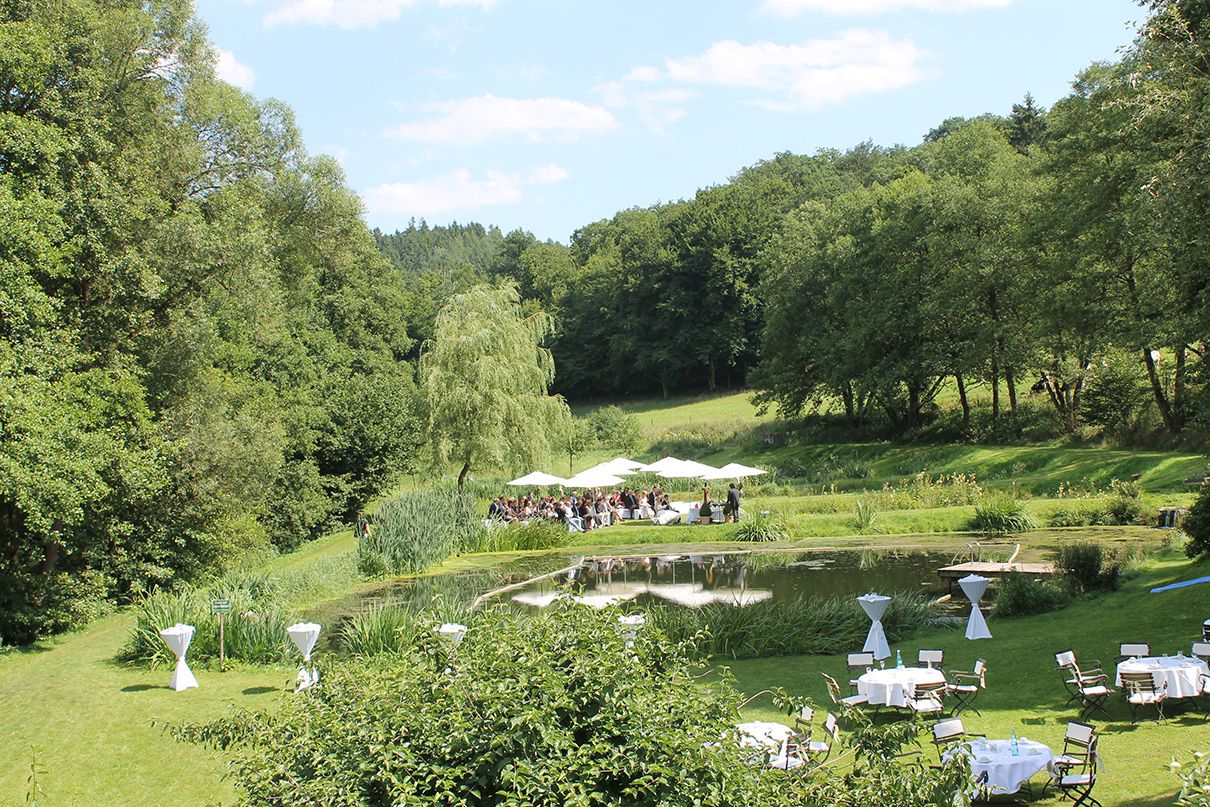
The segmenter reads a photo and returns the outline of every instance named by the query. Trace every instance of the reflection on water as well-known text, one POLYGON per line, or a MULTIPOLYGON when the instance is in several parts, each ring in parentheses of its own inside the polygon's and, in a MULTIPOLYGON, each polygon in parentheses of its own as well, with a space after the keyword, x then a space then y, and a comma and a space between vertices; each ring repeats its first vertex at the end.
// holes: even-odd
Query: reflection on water
POLYGON ((767 600, 795 599, 810 596, 855 596, 871 591, 889 593, 911 591, 942 594, 936 571, 950 561, 947 554, 919 552, 816 551, 738 554, 699 554, 590 559, 564 576, 542 580, 506 595, 519 605, 544 608, 563 596, 596 608, 629 601, 644 602, 665 601, 693 608, 719 601, 741 606, 767 600))

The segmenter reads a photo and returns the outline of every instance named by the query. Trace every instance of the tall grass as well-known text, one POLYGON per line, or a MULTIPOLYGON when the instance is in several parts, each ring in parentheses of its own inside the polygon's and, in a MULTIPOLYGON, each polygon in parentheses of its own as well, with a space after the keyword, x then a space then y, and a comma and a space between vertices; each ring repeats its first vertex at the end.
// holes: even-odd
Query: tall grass
POLYGON ((788 540, 790 533, 788 522, 780 513, 763 514, 759 513, 752 513, 742 517, 729 536, 732 540, 747 542, 767 542, 788 540))
MULTIPOLYGON (((714 603, 698 608, 659 606, 647 611, 648 622, 676 642, 692 642, 699 653, 734 659, 789 655, 835 654, 858 649, 864 641, 871 622, 852 597, 809 597, 788 600, 770 600, 741 607, 725 603, 714 603)), ((936 611, 928 597, 915 593, 895 595, 882 621, 890 642, 905 640, 935 622, 936 611)))
POLYGON ((501 525, 482 531, 480 544, 473 550, 479 552, 502 552, 543 550, 565 546, 570 542, 570 535, 564 522, 539 519, 535 519, 525 524, 515 524, 501 525))
POLYGON ((175 591, 153 591, 135 603, 135 624, 119 656, 122 661, 154 665, 175 663, 175 658, 162 641, 158 631, 178 623, 194 625, 195 633, 188 652, 190 660, 205 661, 218 658, 218 617, 211 612, 212 599, 229 599, 232 611, 224 616, 224 649, 227 658, 252 663, 273 663, 287 661, 291 645, 285 628, 294 621, 284 605, 280 589, 267 576, 237 573, 217 579, 208 586, 188 587, 175 591))
POLYGON ((855 511, 854 526, 860 533, 865 534, 876 532, 879 530, 878 519, 878 512, 873 502, 865 497, 857 502, 855 511))
POLYGON ((971 524, 972 529, 988 534, 1005 534, 1026 532, 1035 528, 1038 524, 1021 501, 1010 495, 998 494, 986 498, 976 506, 975 516, 971 524))
POLYGON ((450 488, 439 487, 410 490, 382 504, 375 513, 370 536, 358 536, 358 568, 366 575, 407 574, 422 572, 451 556, 482 545, 484 528, 476 512, 474 498, 450 488))

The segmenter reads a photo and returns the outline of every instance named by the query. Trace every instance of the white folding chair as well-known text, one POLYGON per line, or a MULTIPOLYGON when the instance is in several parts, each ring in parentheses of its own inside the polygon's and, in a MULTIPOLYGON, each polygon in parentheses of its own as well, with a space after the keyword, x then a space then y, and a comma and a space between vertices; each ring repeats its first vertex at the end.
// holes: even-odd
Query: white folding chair
POLYGON ((921 649, 918 653, 918 666, 930 668, 940 668, 943 663, 944 657, 944 651, 939 649, 921 649))

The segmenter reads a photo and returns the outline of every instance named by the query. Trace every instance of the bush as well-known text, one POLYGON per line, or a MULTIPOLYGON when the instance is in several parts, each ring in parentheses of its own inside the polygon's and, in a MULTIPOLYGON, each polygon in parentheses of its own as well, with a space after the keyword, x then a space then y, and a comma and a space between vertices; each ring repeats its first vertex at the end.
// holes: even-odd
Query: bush
MULTIPOLYGON (((648 610, 648 622, 674 641, 688 643, 700 654, 733 658, 744 658, 789 655, 823 655, 843 652, 861 645, 870 627, 870 620, 850 597, 807 597, 785 600, 769 600, 740 607, 722 601, 695 608, 660 606, 648 610)), ((890 641, 902 641, 934 623, 936 612, 929 598, 916 593, 895 595, 882 621, 890 641)))
POLYGON ((1198 751, 1194 753, 1192 762, 1186 765, 1174 760, 1170 765, 1171 769, 1182 782, 1182 786, 1175 803, 1184 807, 1207 807, 1210 803, 1210 754, 1198 751))
POLYGON ((789 526, 785 518, 779 513, 755 513, 744 515, 729 535, 732 540, 747 542, 767 542, 787 540, 790 535, 789 526))
POLYGON ((994 591, 993 613, 998 617, 1027 616, 1057 610, 1067 603, 1068 598, 1064 591, 1055 585, 1022 574, 1012 573, 997 581, 994 591))
POLYGON ((1182 528, 1189 538, 1186 548, 1186 552, 1189 557, 1197 557, 1203 555, 1210 554, 1210 485, 1203 485, 1201 492, 1183 521, 1182 528))
POLYGON ((420 573, 451 556, 484 545, 482 520, 477 516, 473 498, 452 488, 426 488, 409 491, 381 505, 374 515, 370 536, 358 535, 358 567, 366 575, 420 573))
POLYGON ((641 447, 643 435, 641 426, 637 417, 624 411, 620 406, 611 405, 596 409, 588 415, 588 419, 594 431, 597 440, 601 446, 618 450, 624 453, 629 453, 637 450, 641 447))
POLYGON ((877 518, 878 514, 873 502, 868 499, 861 499, 856 504, 854 526, 860 533, 864 534, 878 531, 877 518))
POLYGON ((1063 545, 1058 550, 1055 563, 1056 568, 1073 594, 1080 594, 1096 590, 1117 590, 1122 566, 1114 557, 1107 557, 1102 545, 1089 542, 1081 542, 1063 545))
POLYGON ((1037 523, 1021 501, 1010 495, 1000 494, 985 499, 976 506, 976 513, 971 525, 972 529, 988 534, 1002 534, 1026 532, 1035 528, 1037 523))

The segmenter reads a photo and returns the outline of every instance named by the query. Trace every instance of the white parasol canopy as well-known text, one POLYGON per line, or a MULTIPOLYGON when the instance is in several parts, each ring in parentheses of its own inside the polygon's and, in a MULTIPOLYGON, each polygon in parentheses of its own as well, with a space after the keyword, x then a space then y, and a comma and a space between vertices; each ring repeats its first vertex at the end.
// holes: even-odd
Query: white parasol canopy
POLYGON ((732 476, 738 478, 742 478, 761 475, 767 473, 764 470, 757 468, 736 463, 728 463, 719 470, 727 472, 732 476))
POLYGON ((591 469, 587 469, 565 480, 565 486, 573 488, 584 488, 607 487, 623 484, 625 480, 615 475, 591 469))
POLYGON ((720 470, 706 464, 690 460, 681 461, 677 464, 660 470, 658 473, 667 478, 688 478, 701 477, 706 474, 714 473, 720 470))
POLYGON ((890 657, 890 652, 881 618, 892 599, 888 596, 870 593, 857 598, 862 608, 872 621, 872 624, 863 648, 863 652, 873 652, 875 658, 880 660, 890 657))
POLYGON ((591 471, 597 471, 618 476, 623 476, 632 474, 636 472, 636 467, 641 467, 640 464, 624 458, 616 458, 616 459, 603 462, 589 469, 591 471))
POLYGON ((177 662, 169 687, 175 691, 182 691, 189 688, 198 688, 198 682, 188 666, 185 659, 186 653, 195 631, 194 626, 178 623, 173 626, 160 631, 160 635, 167 646, 177 656, 177 662))
POLYGON ((642 463, 627 458, 617 457, 610 461, 610 464, 625 471, 633 473, 638 471, 644 467, 642 463))
POLYGON ((668 456, 649 464, 642 466, 637 470, 644 472, 658 473, 662 471, 666 468, 670 468, 678 466, 682 461, 674 457, 668 456))
POLYGON ((972 606, 965 635, 967 639, 974 640, 992 637, 978 603, 985 593, 989 583, 988 578, 972 574, 957 581, 966 595, 971 600, 972 606))
POLYGON ((539 486, 564 485, 565 481, 563 478, 539 471, 535 471, 506 483, 510 486, 539 486))

